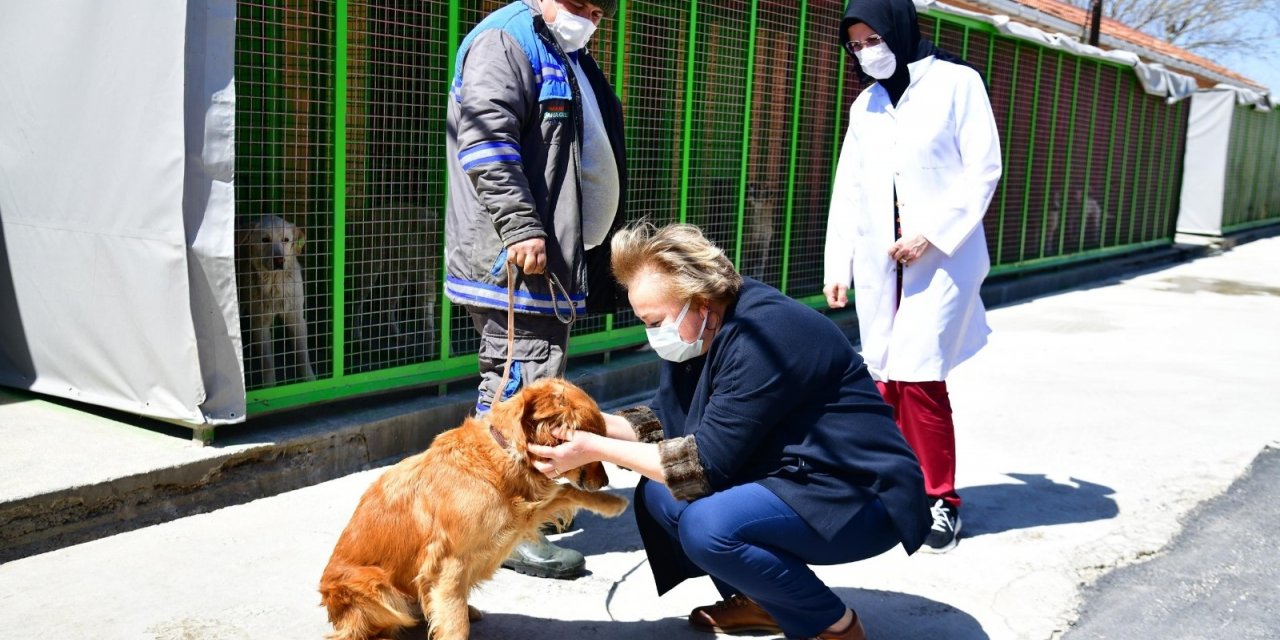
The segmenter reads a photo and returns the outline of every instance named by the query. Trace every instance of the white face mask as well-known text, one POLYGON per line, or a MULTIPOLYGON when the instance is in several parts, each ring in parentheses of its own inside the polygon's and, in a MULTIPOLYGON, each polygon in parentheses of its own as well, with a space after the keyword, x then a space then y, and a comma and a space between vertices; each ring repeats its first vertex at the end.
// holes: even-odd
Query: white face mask
POLYGON ((885 42, 875 46, 862 49, 855 54, 863 71, 872 78, 880 80, 886 79, 893 75, 896 69, 896 58, 885 42))
POLYGON ((682 362, 701 355, 704 343, 701 337, 706 328, 707 320, 706 316, 698 333, 699 338, 692 343, 683 342, 679 332, 679 328, 690 308, 692 300, 685 304, 674 323, 646 329, 647 338, 652 348, 659 357, 672 362, 682 362))
POLYGON ((556 37, 563 50, 567 53, 580 50, 584 48, 596 30, 596 25, 592 20, 576 15, 561 7, 558 11, 554 22, 546 22, 547 26, 556 37))

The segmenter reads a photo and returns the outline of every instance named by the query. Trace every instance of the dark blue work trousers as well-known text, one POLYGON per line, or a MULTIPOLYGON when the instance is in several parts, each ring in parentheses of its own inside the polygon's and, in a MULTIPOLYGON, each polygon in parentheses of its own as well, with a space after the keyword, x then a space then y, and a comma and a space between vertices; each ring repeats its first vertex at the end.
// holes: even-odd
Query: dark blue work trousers
POLYGON ((712 578, 722 597, 740 594, 751 598, 771 614, 788 637, 812 638, 842 617, 847 606, 807 566, 850 563, 879 555, 899 544, 899 538, 883 505, 877 500, 869 503, 830 540, 824 539, 781 499, 760 484, 750 483, 733 487, 690 502, 675 500, 664 484, 645 482, 644 504, 666 533, 677 540, 690 560, 712 578))

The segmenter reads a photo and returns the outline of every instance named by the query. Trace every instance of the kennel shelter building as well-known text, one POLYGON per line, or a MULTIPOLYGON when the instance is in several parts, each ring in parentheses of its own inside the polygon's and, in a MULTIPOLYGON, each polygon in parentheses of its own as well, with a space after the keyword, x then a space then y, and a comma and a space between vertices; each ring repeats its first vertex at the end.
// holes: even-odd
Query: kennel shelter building
MULTIPOLYGON (((456 46, 471 26, 505 2, 490 0, 152 0, 128 2, 6 2, 0 10, 0 383, 189 425, 200 438, 259 413, 392 389, 440 385, 473 377, 480 344, 470 322, 443 297, 444 110, 456 46), (246 332, 254 320, 242 288, 255 273, 245 244, 266 219, 284 222, 303 281, 306 372, 286 322, 275 322, 267 358, 246 332)), ((627 131, 630 217, 697 223, 743 271, 821 309, 822 249, 831 184, 849 106, 862 88, 835 41, 843 0, 623 0, 593 40, 593 50, 623 100, 627 131)), ((1172 245, 1188 173, 1187 128, 1197 81, 1125 51, 1080 46, 1078 34, 1054 33, 1004 17, 919 1, 923 33, 984 73, 1001 136, 1005 173, 985 221, 995 279, 1124 257, 1172 245)), ((578 320, 570 353, 605 353, 644 344, 643 328, 628 311, 578 320)), ((1272 158, 1280 144, 1270 132, 1250 152, 1257 161, 1272 158)), ((1251 217, 1260 224, 1280 220, 1280 206, 1251 217)), ((1239 206, 1226 198, 1223 217, 1239 206)))

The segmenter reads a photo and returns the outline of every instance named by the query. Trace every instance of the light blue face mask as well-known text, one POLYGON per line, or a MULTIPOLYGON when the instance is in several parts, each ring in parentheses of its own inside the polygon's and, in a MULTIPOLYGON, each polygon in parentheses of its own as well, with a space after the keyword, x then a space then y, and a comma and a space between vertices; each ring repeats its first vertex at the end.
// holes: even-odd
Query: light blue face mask
POLYGON ((686 303, 673 323, 651 328, 646 328, 646 334, 649 342, 654 351, 659 357, 672 362, 682 362, 701 355, 704 346, 704 342, 701 336, 705 332, 707 321, 705 316, 701 327, 698 333, 699 338, 692 343, 683 342, 679 332, 679 327, 690 309, 692 300, 686 303))

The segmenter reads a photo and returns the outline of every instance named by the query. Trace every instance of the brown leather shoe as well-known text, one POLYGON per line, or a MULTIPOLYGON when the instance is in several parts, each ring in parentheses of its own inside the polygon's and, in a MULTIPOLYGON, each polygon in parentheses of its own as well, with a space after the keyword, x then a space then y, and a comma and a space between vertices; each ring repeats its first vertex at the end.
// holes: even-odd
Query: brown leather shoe
POLYGON ((842 632, 837 633, 831 632, 824 632, 818 636, 818 640, 867 640, 867 636, 864 627, 854 611, 854 618, 851 624, 842 632))
POLYGON ((696 629, 703 631, 730 634, 745 632, 765 632, 778 634, 782 632, 775 620, 753 600, 741 595, 734 595, 713 605, 698 607, 689 614, 689 623, 696 629))

